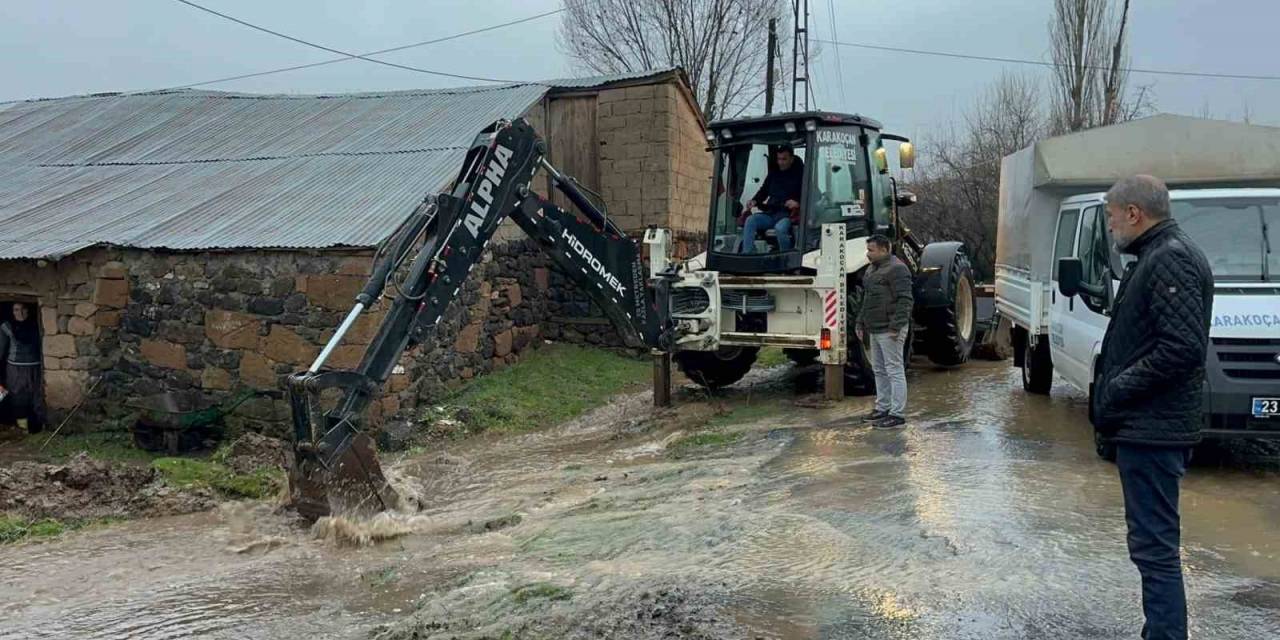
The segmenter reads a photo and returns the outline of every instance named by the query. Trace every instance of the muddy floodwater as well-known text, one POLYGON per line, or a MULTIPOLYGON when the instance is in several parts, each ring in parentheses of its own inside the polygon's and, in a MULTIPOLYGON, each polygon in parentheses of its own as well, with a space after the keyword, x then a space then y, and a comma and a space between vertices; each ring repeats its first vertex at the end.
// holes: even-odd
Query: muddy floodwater
MULTIPOLYGON (((0 547, 0 638, 665 638, 1136 638, 1141 625, 1138 574, 1127 558, 1122 503, 1115 468, 1094 456, 1083 397, 1059 385, 1051 398, 1025 396, 1007 363, 974 363, 954 372, 918 367, 911 372, 911 426, 900 432, 874 432, 850 419, 870 402, 856 397, 834 406, 796 400, 811 382, 787 369, 766 370, 714 400, 686 389, 673 412, 651 417, 647 393, 625 397, 571 423, 525 435, 474 439, 390 462, 392 472, 421 505, 421 511, 366 521, 335 521, 322 533, 302 529, 267 506, 229 506, 204 514, 136 521, 78 533, 53 542, 0 547), (711 425, 708 438, 686 440, 711 425), (380 538, 357 547, 351 539, 380 538)), ((1274 447, 1247 444, 1204 451, 1183 483, 1183 547, 1194 638, 1280 638, 1280 473, 1274 447)))

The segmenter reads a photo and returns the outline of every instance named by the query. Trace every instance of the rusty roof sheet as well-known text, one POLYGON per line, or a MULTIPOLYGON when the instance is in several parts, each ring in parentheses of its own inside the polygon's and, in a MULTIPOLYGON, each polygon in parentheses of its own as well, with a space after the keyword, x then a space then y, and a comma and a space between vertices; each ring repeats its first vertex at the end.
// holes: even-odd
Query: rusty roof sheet
POLYGON ((94 245, 191 250, 203 249, 368 247, 388 237, 424 196, 442 187, 454 175, 475 133, 494 120, 521 115, 550 90, 598 87, 614 82, 662 76, 667 70, 492 87, 310 96, 244 94, 190 90, 124 95, 97 95, 0 104, 0 259, 57 258, 94 245))

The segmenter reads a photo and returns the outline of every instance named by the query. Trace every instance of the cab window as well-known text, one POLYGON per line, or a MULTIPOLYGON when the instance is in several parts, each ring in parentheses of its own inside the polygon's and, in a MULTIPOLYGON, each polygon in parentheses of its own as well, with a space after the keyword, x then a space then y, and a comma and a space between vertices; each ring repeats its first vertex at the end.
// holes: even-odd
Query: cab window
POLYGON ((1058 280, 1058 262, 1060 258, 1072 256, 1076 234, 1076 230, 1080 214, 1080 209, 1063 210, 1060 215, 1054 251, 1052 272, 1054 281, 1058 280))

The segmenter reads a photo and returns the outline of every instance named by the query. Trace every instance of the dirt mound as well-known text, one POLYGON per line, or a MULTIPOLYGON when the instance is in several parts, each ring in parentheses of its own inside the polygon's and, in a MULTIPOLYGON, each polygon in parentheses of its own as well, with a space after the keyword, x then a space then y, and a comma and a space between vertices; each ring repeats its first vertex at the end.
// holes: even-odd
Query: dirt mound
POLYGON ((196 491, 181 492, 164 485, 153 468, 114 464, 95 460, 82 453, 65 464, 55 465, 21 461, 0 469, 0 512, 18 513, 33 518, 80 519, 169 515, 206 510, 216 503, 210 495, 196 491))
POLYGON ((286 454, 288 450, 288 445, 285 441, 265 436, 251 431, 242 435, 231 444, 226 455, 225 464, 237 473, 250 473, 263 468, 284 468, 286 464, 286 454))

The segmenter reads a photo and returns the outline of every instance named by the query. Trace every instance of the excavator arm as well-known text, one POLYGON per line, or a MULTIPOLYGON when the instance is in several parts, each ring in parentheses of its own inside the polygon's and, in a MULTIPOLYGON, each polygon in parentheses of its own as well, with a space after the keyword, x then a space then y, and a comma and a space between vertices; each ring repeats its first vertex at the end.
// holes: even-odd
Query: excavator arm
POLYGON ((557 266, 607 314, 630 347, 664 348, 667 332, 665 279, 650 287, 638 244, 621 231, 584 193, 577 183, 546 162, 546 146, 524 119, 494 122, 476 137, 449 192, 426 198, 379 252, 372 275, 337 331, 308 370, 290 376, 288 386, 295 440, 289 472, 290 503, 310 520, 332 513, 365 513, 395 508, 398 500, 379 466, 372 438, 364 431, 363 417, 405 352, 428 340, 483 255, 499 224, 509 217, 534 240, 557 266), (385 296, 392 301, 356 370, 335 370, 324 365, 359 316, 385 296), (551 184, 576 207, 578 215, 560 208, 531 190, 531 183, 538 170, 545 170, 551 184))

